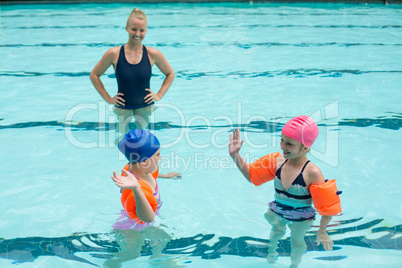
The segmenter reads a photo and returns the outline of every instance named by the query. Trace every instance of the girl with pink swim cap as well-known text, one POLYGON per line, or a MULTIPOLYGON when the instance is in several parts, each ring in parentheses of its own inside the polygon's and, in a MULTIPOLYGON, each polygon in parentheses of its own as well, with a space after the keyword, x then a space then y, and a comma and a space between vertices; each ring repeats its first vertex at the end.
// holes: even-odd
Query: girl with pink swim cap
MULTIPOLYGON (((272 226, 270 237, 270 245, 268 251, 268 262, 275 263, 278 254, 276 250, 278 242, 286 233, 286 225, 291 229, 291 263, 290 267, 297 267, 300 263, 303 255, 307 248, 304 238, 306 233, 313 223, 316 211, 312 206, 312 199, 309 189, 310 185, 320 185, 325 183, 324 177, 320 169, 314 164, 309 161, 306 155, 310 150, 319 133, 317 125, 310 117, 302 115, 293 118, 285 124, 282 130, 280 142, 282 153, 274 153, 266 156, 250 164, 246 163, 242 158, 239 153, 243 143, 238 127, 230 136, 229 147, 229 153, 232 158, 246 179, 256 185, 259 185, 269 180, 274 179, 275 192, 275 201, 270 203, 268 212, 264 215, 266 219, 272 226)), ((332 250, 333 242, 326 232, 326 227, 333 216, 322 215, 320 223, 320 227, 317 233, 317 245, 322 244, 325 250, 332 250)))

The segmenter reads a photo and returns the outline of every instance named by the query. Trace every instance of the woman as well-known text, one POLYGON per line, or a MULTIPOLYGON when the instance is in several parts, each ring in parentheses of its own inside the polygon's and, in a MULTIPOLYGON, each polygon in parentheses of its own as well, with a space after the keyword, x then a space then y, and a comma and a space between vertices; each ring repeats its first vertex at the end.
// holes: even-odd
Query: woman
POLYGON ((146 47, 141 43, 147 32, 147 17, 143 12, 135 8, 131 13, 127 21, 126 28, 129 38, 127 43, 120 47, 113 47, 107 51, 93 69, 90 75, 91 82, 99 93, 107 103, 114 104, 114 112, 118 118, 117 132, 120 134, 115 141, 116 145, 120 139, 129 131, 128 125, 133 115, 137 129, 143 129, 147 127, 149 123, 149 117, 155 109, 154 106, 155 101, 158 101, 164 96, 174 80, 175 74, 172 68, 161 52, 156 49, 150 47, 146 47), (113 98, 108 94, 100 78, 111 65, 113 65, 115 72, 118 85, 118 92, 113 98), (150 90, 150 80, 152 73, 152 67, 155 64, 165 76, 166 76, 157 94, 150 90))

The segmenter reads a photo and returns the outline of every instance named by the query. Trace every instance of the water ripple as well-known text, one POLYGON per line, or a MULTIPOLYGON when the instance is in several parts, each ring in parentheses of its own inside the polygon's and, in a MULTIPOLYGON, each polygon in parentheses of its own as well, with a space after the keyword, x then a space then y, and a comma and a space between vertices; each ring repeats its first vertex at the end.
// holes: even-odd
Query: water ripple
MULTIPOLYGON (((336 42, 316 43, 288 43, 272 42, 250 43, 226 42, 203 42, 185 43, 174 42, 170 43, 150 43, 149 46, 154 47, 173 47, 178 48, 187 47, 208 46, 221 47, 219 46, 226 47, 233 46, 241 48, 248 49, 255 47, 284 47, 288 46, 297 47, 313 47, 336 46, 340 47, 363 46, 402 46, 402 44, 398 43, 340 43, 336 42)), ((0 47, 9 47, 13 48, 26 47, 74 47, 78 46, 95 47, 111 47, 120 46, 123 44, 101 42, 103 43, 48 43, 26 44, 18 43, 20 44, 0 44, 0 47)))
MULTIPOLYGON (((252 121, 247 124, 217 125, 199 125, 183 126, 168 122, 162 122, 150 123, 149 128, 153 130, 176 129, 189 129, 193 130, 214 128, 217 129, 226 128, 230 129, 239 128, 243 132, 250 132, 277 133, 281 131, 284 124, 276 122, 264 121, 252 121)), ((70 129, 73 131, 110 131, 116 129, 116 123, 100 122, 64 122, 55 120, 53 121, 45 121, 25 122, 8 125, 0 125, 0 130, 7 129, 22 129, 36 127, 54 127, 59 130, 70 129)), ((379 116, 375 118, 364 118, 342 119, 335 123, 319 123, 318 126, 328 127, 336 125, 340 127, 344 126, 351 127, 367 127, 372 126, 385 129, 394 130, 398 130, 402 128, 402 113, 390 113, 392 116, 379 116)), ((130 129, 136 128, 134 123, 129 124, 130 129)), ((1 121, 5 119, 0 119, 1 121)))
MULTIPOLYGON (((255 72, 238 71, 228 72, 222 71, 200 72, 195 72, 187 70, 180 70, 176 72, 176 77, 188 80, 207 77, 224 78, 234 78, 232 79, 245 78, 270 77, 283 76, 288 76, 298 78, 302 78, 314 76, 327 77, 341 77, 345 75, 359 75, 377 73, 402 73, 402 70, 364 70, 342 69, 316 69, 297 69, 279 70, 255 72)), ((44 72, 22 71, 0 71, 0 76, 21 77, 50 76, 79 77, 86 77, 90 75, 90 72, 44 72)), ((106 76, 113 79, 115 78, 115 73, 111 74, 106 74, 106 76)), ((162 76, 162 74, 152 74, 152 76, 157 77, 162 76)))
MULTIPOLYGON (((345 28, 350 29, 358 28, 369 29, 402 28, 402 25, 309 25, 287 24, 282 25, 266 24, 249 24, 235 25, 217 24, 212 25, 165 25, 149 26, 148 29, 154 30, 167 28, 171 29, 190 28, 219 28, 238 29, 273 28, 313 28, 334 29, 338 28, 343 29, 345 28)), ((3 25, 2 29, 16 29, 23 30, 30 29, 28 30, 37 29, 102 29, 119 29, 123 30, 126 28, 124 26, 114 25, 80 25, 58 26, 54 25, 48 26, 44 25, 38 26, 5 26, 3 25)))

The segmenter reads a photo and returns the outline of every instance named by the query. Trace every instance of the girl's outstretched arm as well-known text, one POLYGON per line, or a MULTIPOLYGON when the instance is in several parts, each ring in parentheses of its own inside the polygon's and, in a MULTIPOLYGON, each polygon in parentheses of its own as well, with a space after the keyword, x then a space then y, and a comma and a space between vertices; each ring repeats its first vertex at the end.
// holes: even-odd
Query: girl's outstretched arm
POLYGON ((181 174, 176 172, 170 172, 166 174, 160 173, 158 174, 158 178, 162 178, 177 179, 181 179, 181 174))
POLYGON ((241 140, 241 136, 240 132, 238 128, 236 128, 230 136, 229 145, 229 153, 231 157, 245 178, 250 182, 250 169, 249 164, 244 161, 240 155, 239 152, 241 148, 244 141, 245 140, 241 140))

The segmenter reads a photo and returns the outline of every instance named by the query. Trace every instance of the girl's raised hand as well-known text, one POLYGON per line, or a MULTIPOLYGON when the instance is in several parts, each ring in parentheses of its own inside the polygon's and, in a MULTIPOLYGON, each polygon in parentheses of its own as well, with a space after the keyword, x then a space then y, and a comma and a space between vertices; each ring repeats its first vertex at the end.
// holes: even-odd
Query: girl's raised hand
POLYGON ((112 179, 118 187, 125 189, 133 189, 140 186, 136 177, 131 173, 123 169, 122 172, 125 176, 126 177, 118 175, 114 170, 113 172, 113 176, 111 177, 112 179))
POLYGON ((245 140, 241 140, 241 136, 240 132, 238 128, 236 128, 230 136, 229 145, 229 154, 232 156, 239 152, 241 148, 244 141, 245 140))

